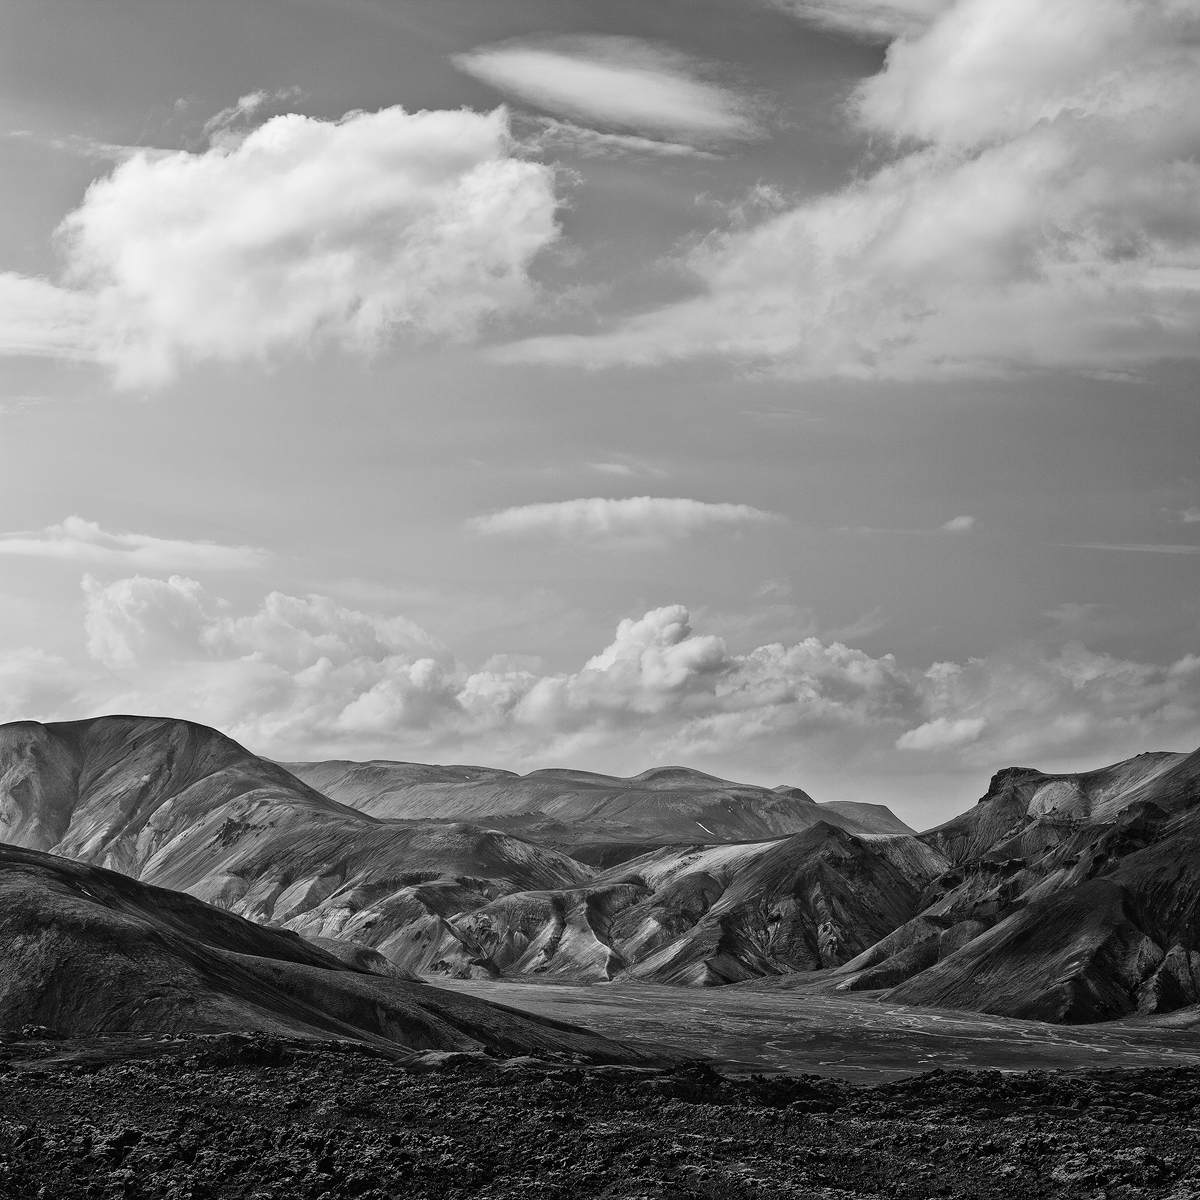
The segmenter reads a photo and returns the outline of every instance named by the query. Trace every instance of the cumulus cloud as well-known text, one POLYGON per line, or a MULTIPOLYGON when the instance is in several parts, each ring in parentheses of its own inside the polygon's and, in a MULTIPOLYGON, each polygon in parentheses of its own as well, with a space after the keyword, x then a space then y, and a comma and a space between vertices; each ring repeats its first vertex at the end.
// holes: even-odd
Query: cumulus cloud
POLYGON ((940 527, 942 531, 951 533, 968 531, 976 524, 976 520, 973 516, 967 515, 959 515, 947 521, 940 527))
POLYGON ((1200 656, 1190 654, 1167 666, 1135 662, 1092 651, 1079 643, 1070 643, 1050 658, 1035 647, 960 663, 937 663, 928 670, 920 684, 926 721, 901 736, 897 743, 902 750, 958 751, 963 760, 981 765, 1035 765, 1069 757, 1133 754, 1147 749, 1194 748, 1200 723, 1200 656))
POLYGON ((242 569, 262 565, 268 557, 266 550, 245 546, 228 546, 212 542, 165 539, 143 534, 107 532, 97 523, 73 515, 38 532, 0 534, 0 555, 36 557, 80 563, 115 565, 125 568, 160 569, 171 566, 186 569, 242 569))
MULTIPOLYGON (((203 153, 138 151, 93 185, 58 230, 68 267, 63 285, 7 274, 0 277, 0 351, 103 361, 125 385, 162 383, 188 361, 261 359, 274 353, 329 344, 360 352, 373 350, 398 333, 451 338, 470 338, 487 319, 526 305, 534 291, 527 271, 534 256, 558 236, 553 171, 517 157, 503 109, 483 115, 465 110, 410 113, 394 107, 326 122, 293 113, 274 117, 244 135, 220 134, 203 153)), ((253 95, 240 102, 243 117, 254 110, 253 95)))
POLYGON ((85 623, 93 665, 88 671, 32 650, 0 659, 0 710, 9 718, 58 719, 118 711, 160 712, 216 725, 260 753, 286 758, 339 756, 482 761, 526 770, 555 763, 628 773, 662 762, 686 762, 732 776, 770 772, 802 781, 814 771, 844 782, 856 773, 985 775, 1005 765, 1096 765, 1149 749, 1192 749, 1200 726, 1200 655, 1163 665, 1134 662, 1071 644, 1052 656, 1035 646, 919 670, 816 635, 737 652, 724 638, 696 628, 686 607, 671 604, 620 621, 608 644, 574 668, 547 672, 537 660, 499 654, 474 671, 431 635, 400 616, 356 611, 323 596, 268 595, 251 611, 236 611, 189 578, 137 576, 106 585, 84 579, 85 623))
POLYGON ((194 580, 175 575, 166 580, 139 576, 122 579, 106 587, 91 575, 85 575, 81 583, 85 599, 85 626, 88 653, 96 661, 110 667, 134 667, 148 660, 187 659, 199 644, 199 636, 207 620, 204 588, 194 580))
POLYGON ((703 530, 781 520, 777 515, 742 504, 702 502, 690 499, 642 496, 624 499, 589 498, 514 507, 470 519, 467 528, 480 535, 536 535, 637 545, 646 543, 657 544, 687 537, 703 530))
POLYGON ((457 67, 501 91, 553 114, 612 129, 630 131, 659 140, 665 135, 688 144, 756 137, 758 130, 742 99, 735 92, 699 77, 696 64, 677 52, 632 38, 596 35, 531 42, 514 42, 478 49, 454 58, 457 67))
POLYGON ((870 378, 985 377, 1053 367, 1095 373, 1132 373, 1161 358, 1196 358, 1200 334, 1200 16, 1196 4, 1158 0, 956 0, 930 16, 928 27, 890 45, 883 70, 863 83, 849 105, 854 121, 893 157, 839 192, 809 199, 752 225, 709 237, 680 262, 697 288, 694 297, 624 321, 604 334, 542 337, 505 349, 503 359, 597 365, 645 364, 710 355, 768 363, 784 375, 870 378))

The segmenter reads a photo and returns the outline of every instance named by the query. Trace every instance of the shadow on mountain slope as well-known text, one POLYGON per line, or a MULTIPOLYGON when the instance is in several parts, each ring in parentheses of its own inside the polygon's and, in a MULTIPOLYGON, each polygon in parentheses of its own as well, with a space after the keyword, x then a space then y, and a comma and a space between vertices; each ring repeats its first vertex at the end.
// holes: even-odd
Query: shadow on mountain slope
POLYGON ((252 1031, 291 1036, 354 1039, 404 1055, 427 1050, 575 1056, 597 1062, 643 1062, 654 1055, 574 1027, 414 982, 384 977, 350 966, 292 933, 264 928, 181 894, 144 885, 123 875, 40 852, 0 845, 0 1029, 40 1024, 63 1034, 252 1031))

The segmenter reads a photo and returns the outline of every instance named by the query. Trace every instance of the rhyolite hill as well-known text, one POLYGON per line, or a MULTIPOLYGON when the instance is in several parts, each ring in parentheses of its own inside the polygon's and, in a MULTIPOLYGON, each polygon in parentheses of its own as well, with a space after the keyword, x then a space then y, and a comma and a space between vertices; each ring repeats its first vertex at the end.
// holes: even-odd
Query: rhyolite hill
POLYGON ((1147 754, 1088 774, 1048 775, 1026 767, 1001 770, 978 805, 941 827, 915 835, 879 805, 818 805, 797 788, 759 789, 672 767, 624 780, 574 771, 543 771, 524 776, 483 768, 391 763, 272 764, 204 726, 166 719, 107 717, 60 724, 16 723, 0 727, 0 840, 122 872, 145 883, 183 891, 251 921, 377 952, 398 972, 593 981, 634 978, 663 983, 710 985, 816 972, 834 987, 879 992, 892 1000, 1072 1023, 1177 1009, 1200 1001, 1200 754, 1147 754))
POLYGON ((183 894, 143 884, 122 874, 34 850, 0 844, 0 1030, 45 1029, 60 1037, 102 1034, 173 1034, 237 1030, 316 1041, 339 1040, 365 1044, 399 1061, 417 1062, 447 1052, 504 1056, 534 1055, 582 1062, 640 1064, 663 1059, 664 1054, 608 1039, 569 1025, 458 994, 405 977, 369 951, 333 953, 290 932, 263 927, 183 894))

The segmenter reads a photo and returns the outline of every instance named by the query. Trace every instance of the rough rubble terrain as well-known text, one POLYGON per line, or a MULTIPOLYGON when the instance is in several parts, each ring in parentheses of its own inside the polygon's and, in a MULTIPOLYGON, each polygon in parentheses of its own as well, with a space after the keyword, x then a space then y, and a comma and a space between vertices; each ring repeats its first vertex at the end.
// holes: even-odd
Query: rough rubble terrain
POLYGON ((1070 1073, 934 1072, 868 1088, 816 1076, 729 1078, 699 1063, 668 1070, 580 1066, 571 1062, 431 1054, 420 1067, 402 1066, 359 1045, 302 1043, 260 1035, 63 1039, 33 1027, 5 1037, 0 1050, 0 1195, 45 1200, 112 1197, 206 1200, 227 1197, 385 1200, 389 1198, 758 1198, 957 1197, 1193 1200, 1200 1195, 1200 1074, 1193 1067, 1070 1073))

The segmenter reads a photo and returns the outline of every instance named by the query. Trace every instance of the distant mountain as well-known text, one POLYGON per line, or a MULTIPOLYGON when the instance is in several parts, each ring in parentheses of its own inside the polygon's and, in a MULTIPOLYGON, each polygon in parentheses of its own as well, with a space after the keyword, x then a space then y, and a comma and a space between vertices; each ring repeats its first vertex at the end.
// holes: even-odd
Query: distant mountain
POLYGON ((745 786, 682 767, 658 767, 628 779, 562 769, 539 770, 524 776, 496 769, 471 766, 438 766, 382 761, 365 762, 334 761, 282 763, 292 774, 334 800, 381 819, 467 821, 570 847, 599 842, 723 842, 760 840, 799 833, 821 822, 859 833, 913 833, 884 806, 861 803, 818 804, 799 788, 745 786))
POLYGON ((467 824, 389 824, 337 803, 212 729, 187 722, 156 718, 108 717, 46 726, 28 722, 0 726, 0 840, 114 869, 146 882, 182 891, 251 919, 285 925, 301 917, 307 934, 337 938, 354 917, 380 938, 413 920, 438 923, 441 914, 476 908, 507 892, 583 884, 594 871, 559 851, 467 824))
MULTIPOLYGON (((713 986, 757 977, 836 967, 915 914, 923 888, 949 864, 937 853, 909 835, 859 835, 822 823, 789 838, 760 843, 660 848, 607 870, 585 887, 505 896, 454 921, 458 944, 469 948, 470 963, 497 973, 589 981, 625 976, 661 983, 713 986)), ((427 965, 429 951, 421 959, 397 958, 418 971, 427 965)), ((455 948, 445 941, 433 951, 445 961, 455 948)))
POLYGON ((645 1062, 650 1053, 579 1029, 413 981, 390 978, 346 964, 294 934, 263 928, 182 894, 144 885, 123 875, 32 850, 0 845, 0 1029, 42 1024, 62 1034, 207 1032, 253 1030, 288 1036, 353 1039, 404 1055, 429 1050, 484 1051, 500 1055, 553 1054, 600 1062, 645 1062))
POLYGON ((386 763, 293 764, 305 780, 202 726, 166 719, 107 717, 79 723, 0 725, 0 840, 118 870, 141 881, 183 891, 255 922, 297 932, 347 966, 419 975, 498 976, 590 981, 624 978, 705 986, 797 972, 825 972, 831 986, 879 993, 890 1002, 935 1005, 1066 1022, 1168 1011, 1200 1002, 1200 754, 1145 754, 1090 773, 1052 775, 1024 767, 999 771, 978 805, 936 829, 914 836, 883 807, 853 804, 818 805, 797 789, 741 786, 681 768, 661 768, 626 780, 562 769, 523 776, 485 768, 386 763))
POLYGON ((1200 753, 1146 754, 1101 770, 1074 775, 1048 775, 1023 767, 998 772, 976 808, 919 837, 953 865, 926 889, 917 915, 845 966, 846 988, 886 988, 889 1001, 966 1008, 1003 1015, 1072 1022, 1101 1020, 1139 1012, 1165 1012, 1200 1001, 1200 753))
POLYGON ((912 914, 921 888, 945 863, 909 835, 865 833, 866 819, 897 825, 887 810, 863 805, 860 819, 816 805, 799 790, 743 787, 680 768, 658 769, 627 781, 563 770, 523 777, 477 768, 326 764, 308 773, 318 784, 357 779, 358 792, 332 787, 376 812, 347 807, 207 727, 168 719, 107 717, 63 724, 14 723, 0 728, 0 839, 122 871, 145 882, 178 889, 247 918, 382 954, 400 970, 426 973, 546 975, 582 980, 629 974, 672 982, 712 983, 839 963, 912 914), (487 808, 526 809, 538 799, 559 823, 569 819, 576 836, 623 833, 632 844, 602 839, 591 848, 616 853, 612 864, 448 817, 487 808), (662 844, 665 833, 694 826, 702 824, 738 834, 766 827, 765 839, 725 848, 717 836, 662 844), (396 777, 415 780, 417 799, 444 819, 380 819, 397 802, 396 777), (848 883, 843 871, 861 874, 861 884, 848 883), (804 831, 779 838, 776 826, 804 831), (908 866, 896 858, 905 843, 908 866))

